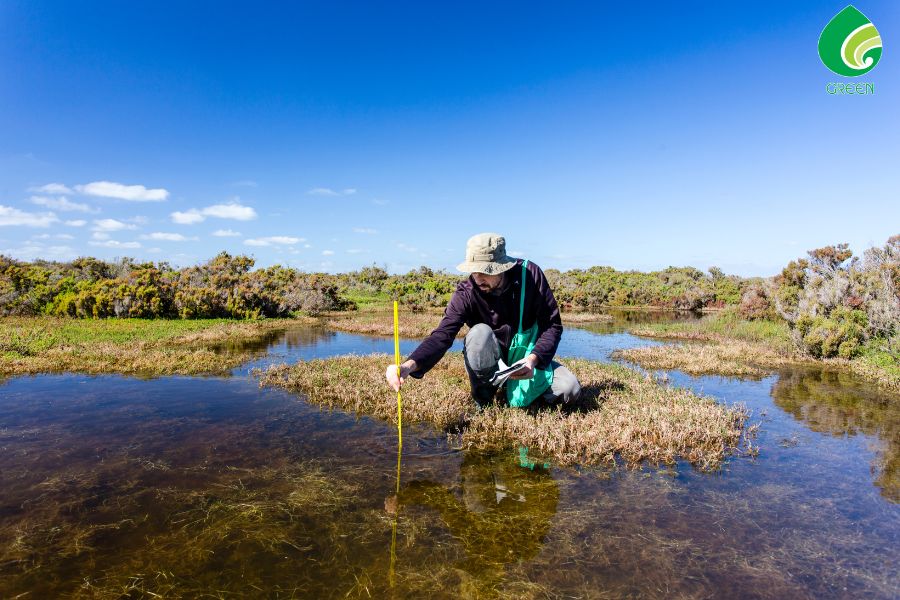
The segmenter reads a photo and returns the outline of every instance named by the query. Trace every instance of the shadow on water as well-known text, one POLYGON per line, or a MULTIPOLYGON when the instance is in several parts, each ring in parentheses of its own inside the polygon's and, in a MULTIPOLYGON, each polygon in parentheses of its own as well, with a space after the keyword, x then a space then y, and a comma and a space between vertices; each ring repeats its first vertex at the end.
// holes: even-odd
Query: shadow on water
MULTIPOLYGON (((0 386, 0 597, 262 597, 499 597, 503 598, 618 597, 889 598, 898 596, 900 507, 897 503, 897 405, 853 378, 814 370, 789 369, 759 381, 671 373, 671 381, 730 403, 744 402, 762 423, 759 458, 733 458, 716 474, 699 473, 686 464, 634 470, 562 469, 530 463, 515 452, 490 455, 453 451, 443 436, 425 427, 405 427, 401 487, 396 493, 397 430, 376 420, 317 409, 280 390, 260 388, 244 374, 251 366, 347 353, 391 352, 390 340, 312 329, 297 329, 274 335, 254 349, 266 354, 227 378, 163 378, 147 381, 118 377, 46 376, 12 379, 0 386), (393 517, 397 527, 393 588, 389 579, 393 517)), ((560 353, 605 359, 616 344, 647 343, 619 331, 601 334, 568 327, 560 353)), ((410 352, 416 341, 406 340, 401 352, 410 352)))

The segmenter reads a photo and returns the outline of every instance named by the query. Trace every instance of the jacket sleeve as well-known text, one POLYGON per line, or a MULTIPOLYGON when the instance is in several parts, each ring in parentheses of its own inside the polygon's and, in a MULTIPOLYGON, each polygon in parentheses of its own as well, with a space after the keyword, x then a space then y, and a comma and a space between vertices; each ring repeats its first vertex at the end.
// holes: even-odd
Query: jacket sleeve
POLYGON ((539 334, 533 352, 539 359, 538 367, 547 368, 555 355, 560 341, 563 330, 559 309, 554 295, 542 270, 535 264, 535 291, 533 296, 539 304, 536 308, 537 321, 539 334))
POLYGON ((465 323, 465 318, 467 310, 467 293, 460 283, 452 296, 450 301, 438 326, 408 357, 416 362, 417 370, 409 374, 415 378, 420 378, 437 364, 451 346, 461 328, 465 323))

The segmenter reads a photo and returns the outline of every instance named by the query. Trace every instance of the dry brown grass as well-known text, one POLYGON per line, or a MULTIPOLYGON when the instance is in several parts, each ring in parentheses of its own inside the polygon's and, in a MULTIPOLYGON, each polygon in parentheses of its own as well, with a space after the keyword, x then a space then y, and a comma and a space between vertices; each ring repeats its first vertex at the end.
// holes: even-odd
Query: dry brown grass
POLYGON ((585 323, 608 322, 615 320, 611 315, 598 313, 576 312, 562 312, 561 317, 564 324, 569 323, 574 324, 585 323))
POLYGON ((0 377, 53 372, 74 372, 91 374, 114 373, 144 376, 216 374, 226 373, 252 356, 252 351, 217 352, 209 346, 220 344, 257 339, 294 324, 316 322, 305 317, 302 321, 291 319, 255 321, 216 321, 186 324, 176 321, 84 321, 56 318, 4 318, 0 324, 3 341, 0 345, 0 377))
POLYGON ((734 339, 725 334, 704 330, 695 324, 677 328, 668 323, 652 328, 633 328, 630 333, 638 336, 686 342, 616 351, 613 356, 630 361, 647 369, 676 369, 692 375, 702 375, 713 374, 746 377, 763 377, 773 370, 788 365, 819 365, 835 371, 849 371, 870 382, 889 389, 900 390, 900 378, 888 369, 874 365, 861 358, 850 360, 840 358, 816 359, 805 355, 776 338, 766 341, 734 339))
POLYGON ((718 374, 733 376, 760 377, 765 376, 771 369, 794 363, 800 362, 800 359, 783 355, 762 344, 734 341, 721 341, 709 343, 670 344, 616 351, 612 356, 633 362, 647 369, 676 369, 692 375, 718 374))
MULTIPOLYGON (((522 446, 561 465, 613 463, 617 456, 632 466, 645 461, 667 464, 683 458, 703 469, 715 468, 726 455, 738 448, 747 414, 742 407, 729 408, 686 390, 664 386, 624 366, 577 359, 565 361, 579 378, 584 390, 580 406, 568 411, 533 408, 527 411, 496 406, 478 413, 469 397, 468 382, 461 355, 450 354, 422 380, 410 380, 403 389, 404 422, 426 422, 457 433, 461 446, 473 449, 496 449, 522 446)), ((383 372, 390 359, 386 354, 306 361, 254 371, 262 386, 275 386, 306 395, 310 402, 323 406, 352 411, 396 422, 396 398, 383 381, 383 372)))

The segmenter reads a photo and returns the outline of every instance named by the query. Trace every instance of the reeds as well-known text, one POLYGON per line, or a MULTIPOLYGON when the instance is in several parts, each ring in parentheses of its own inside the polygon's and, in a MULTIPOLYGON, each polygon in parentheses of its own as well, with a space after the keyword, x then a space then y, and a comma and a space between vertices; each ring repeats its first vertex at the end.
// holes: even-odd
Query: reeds
MULTIPOLYGON (((404 419, 408 422, 426 422, 449 432, 463 448, 475 449, 496 449, 526 446, 534 453, 562 465, 614 463, 618 458, 633 466, 645 461, 670 464, 682 458, 705 470, 715 468, 726 455, 737 450, 748 413, 741 407, 725 407, 711 398, 699 396, 687 390, 664 386, 624 366, 579 359, 566 360, 567 366, 578 376, 584 390, 578 407, 563 409, 540 407, 524 410, 497 406, 478 412, 469 395, 469 385, 460 354, 450 354, 421 380, 410 379, 404 387, 404 419)), ((387 355, 341 357, 278 365, 254 372, 262 386, 274 386, 305 395, 313 404, 369 415, 395 423, 396 405, 383 379, 384 367, 391 362, 387 355)))

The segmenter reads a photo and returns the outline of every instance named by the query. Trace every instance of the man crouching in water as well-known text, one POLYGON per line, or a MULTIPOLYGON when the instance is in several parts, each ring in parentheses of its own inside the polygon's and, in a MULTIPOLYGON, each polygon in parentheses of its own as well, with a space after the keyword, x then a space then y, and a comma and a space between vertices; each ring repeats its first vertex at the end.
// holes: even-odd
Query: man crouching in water
POLYGON ((396 392, 408 376, 419 378, 436 365, 450 347, 462 326, 467 324, 470 329, 465 338, 463 352, 473 398, 479 406, 491 404, 499 386, 505 387, 507 401, 511 406, 524 407, 539 398, 548 403, 562 402, 567 405, 578 400, 582 387, 568 368, 553 360, 563 329, 557 303, 543 272, 535 263, 507 256, 504 237, 493 233, 482 233, 469 238, 466 248, 466 260, 456 268, 471 275, 468 279, 459 283, 437 328, 418 346, 401 366, 399 376, 395 364, 387 366, 385 376, 388 383, 396 392), (511 375, 505 384, 491 383, 501 359, 508 365, 523 359, 522 368, 511 375))

